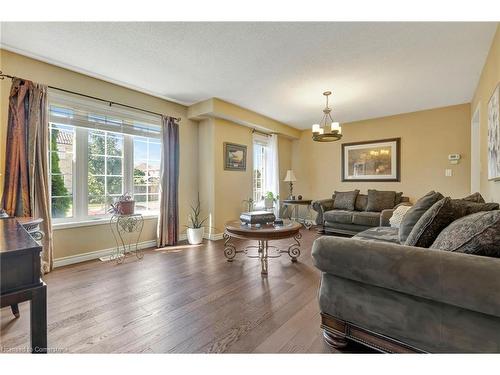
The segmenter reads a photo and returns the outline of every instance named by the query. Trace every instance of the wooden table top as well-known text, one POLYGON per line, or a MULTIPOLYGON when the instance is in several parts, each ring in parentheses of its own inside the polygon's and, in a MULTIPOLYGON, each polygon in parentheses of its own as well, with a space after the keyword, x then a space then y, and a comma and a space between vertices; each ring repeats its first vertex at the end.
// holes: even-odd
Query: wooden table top
POLYGON ((301 224, 290 220, 283 220, 283 226, 275 226, 271 224, 263 225, 259 227, 250 227, 246 225, 242 225, 238 219, 234 221, 230 221, 225 224, 225 233, 233 237, 236 237, 244 239, 270 240, 277 239, 281 239, 293 237, 298 233, 301 227, 301 224))
POLYGON ((41 251, 41 247, 28 233, 21 224, 19 224, 15 218, 4 218, 0 220, 0 253, 12 253, 16 251, 22 251, 34 249, 40 251, 41 251))

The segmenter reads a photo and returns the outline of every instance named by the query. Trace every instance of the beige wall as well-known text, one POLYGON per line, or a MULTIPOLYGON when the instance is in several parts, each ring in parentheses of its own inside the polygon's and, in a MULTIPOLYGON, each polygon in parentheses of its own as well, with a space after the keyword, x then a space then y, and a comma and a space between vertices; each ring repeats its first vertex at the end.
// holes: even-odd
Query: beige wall
POLYGON ((480 180, 480 192, 487 201, 491 201, 500 202, 500 181, 488 181, 488 157, 487 153, 488 115, 488 102, 495 88, 500 82, 500 23, 497 27, 495 36, 485 64, 477 87, 473 98, 471 107, 472 115, 476 111, 476 107, 480 109, 480 148, 481 152, 480 161, 481 165, 480 180))
POLYGON ((221 233, 224 229, 224 223, 229 220, 238 219, 240 214, 245 207, 245 205, 242 201, 252 196, 253 146, 252 148, 253 138, 251 129, 225 120, 218 119, 214 119, 214 175, 215 199, 215 218, 214 225, 216 233, 221 233), (223 143, 226 142, 235 143, 247 146, 247 162, 246 171, 238 171, 224 170, 224 158, 223 143))
MULTIPOLYGON (((252 196, 253 146, 252 129, 223 119, 212 118, 203 120, 199 124, 199 167, 200 197, 202 204, 202 215, 209 218, 208 225, 212 227, 210 233, 219 234, 223 232, 226 221, 237 219, 242 211, 246 209, 246 204, 242 202, 252 196), (247 146, 247 166, 246 171, 234 171, 224 170, 224 142, 236 143, 247 146)), ((292 140, 280 135, 278 139, 280 174, 280 180, 284 178, 286 171, 291 168, 291 162, 292 140)), ((280 187, 280 194, 286 194, 286 186, 283 182, 280 187)))
POLYGON ((294 187, 294 195, 300 194, 313 199, 327 198, 335 191, 358 189, 365 194, 368 188, 402 191, 413 200, 433 189, 456 198, 468 195, 470 183, 470 104, 459 105, 362 121, 343 124, 343 137, 341 141, 330 143, 322 143, 312 142, 310 130, 303 131, 300 141, 294 141, 292 156, 292 165, 298 180, 294 187), (401 137, 401 182, 341 182, 341 143, 382 139, 401 137), (458 165, 451 165, 447 159, 449 153, 458 153, 463 156, 458 165), (453 177, 445 177, 445 168, 453 169, 453 177))
MULTIPOLYGON (((180 224, 185 225, 190 203, 195 199, 198 187, 197 151, 198 147, 198 126, 196 122, 187 119, 187 107, 158 98, 48 64, 0 49, 0 67, 4 73, 17 76, 38 82, 130 105, 165 114, 182 118, 180 125, 180 192, 179 196, 180 210, 180 224)), ((108 227, 104 225, 88 226, 54 231, 54 252, 55 258, 59 258, 112 247, 113 243, 108 227)), ((1 90, 0 109, 0 173, 4 173, 5 163, 5 144, 7 127, 8 97, 11 83, 9 79, 0 82, 1 90)), ((156 219, 147 221, 141 240, 145 241, 155 239, 156 219)), ((0 178, 0 195, 3 188, 3 174, 0 178)))

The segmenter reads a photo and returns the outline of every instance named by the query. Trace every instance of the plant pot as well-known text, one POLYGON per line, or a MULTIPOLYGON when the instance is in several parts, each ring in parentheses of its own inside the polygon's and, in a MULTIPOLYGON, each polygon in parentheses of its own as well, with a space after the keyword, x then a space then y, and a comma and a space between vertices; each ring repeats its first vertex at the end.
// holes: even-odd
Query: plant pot
POLYGON ((200 228, 187 228, 187 237, 189 244, 194 245, 202 243, 203 239, 204 232, 204 228, 202 227, 200 228))
POLYGON ((274 207, 274 203, 273 199, 265 198, 264 200, 264 204, 266 209, 270 209, 274 207))

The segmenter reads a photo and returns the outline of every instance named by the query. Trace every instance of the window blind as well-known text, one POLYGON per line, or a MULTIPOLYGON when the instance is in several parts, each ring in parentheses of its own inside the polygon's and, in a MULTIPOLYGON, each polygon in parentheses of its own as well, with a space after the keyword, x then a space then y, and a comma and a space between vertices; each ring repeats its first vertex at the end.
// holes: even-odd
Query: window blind
POLYGON ((59 90, 49 89, 48 93, 49 109, 49 122, 93 129, 154 138, 160 138, 161 134, 161 120, 160 116, 155 115, 117 105, 112 105, 102 101, 60 91, 59 90))
POLYGON ((253 142, 255 143, 263 146, 267 146, 269 142, 269 137, 265 135, 258 133, 253 133, 253 142))

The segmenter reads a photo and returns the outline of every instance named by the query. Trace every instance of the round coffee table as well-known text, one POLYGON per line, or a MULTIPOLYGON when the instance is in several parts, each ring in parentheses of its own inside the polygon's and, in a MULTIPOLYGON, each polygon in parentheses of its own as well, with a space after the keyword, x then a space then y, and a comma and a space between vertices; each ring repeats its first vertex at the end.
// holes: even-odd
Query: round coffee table
POLYGON ((296 262, 300 254, 300 240, 302 236, 300 232, 301 224, 285 219, 283 225, 277 226, 270 224, 257 227, 251 227, 246 225, 242 225, 240 220, 232 221, 226 223, 223 237, 225 241, 224 246, 224 254, 228 262, 232 262, 237 253, 243 253, 250 258, 259 258, 261 263, 261 275, 267 275, 268 271, 268 259, 280 257, 282 253, 287 253, 290 257, 292 262, 296 262), (230 242, 234 238, 259 241, 257 246, 246 246, 245 248, 238 250, 235 245, 230 242), (269 241, 285 239, 293 237, 294 243, 290 244, 286 250, 282 250, 274 246, 269 246, 269 241), (258 253, 252 254, 249 250, 256 249, 258 253), (269 253, 270 249, 275 251, 269 253))

